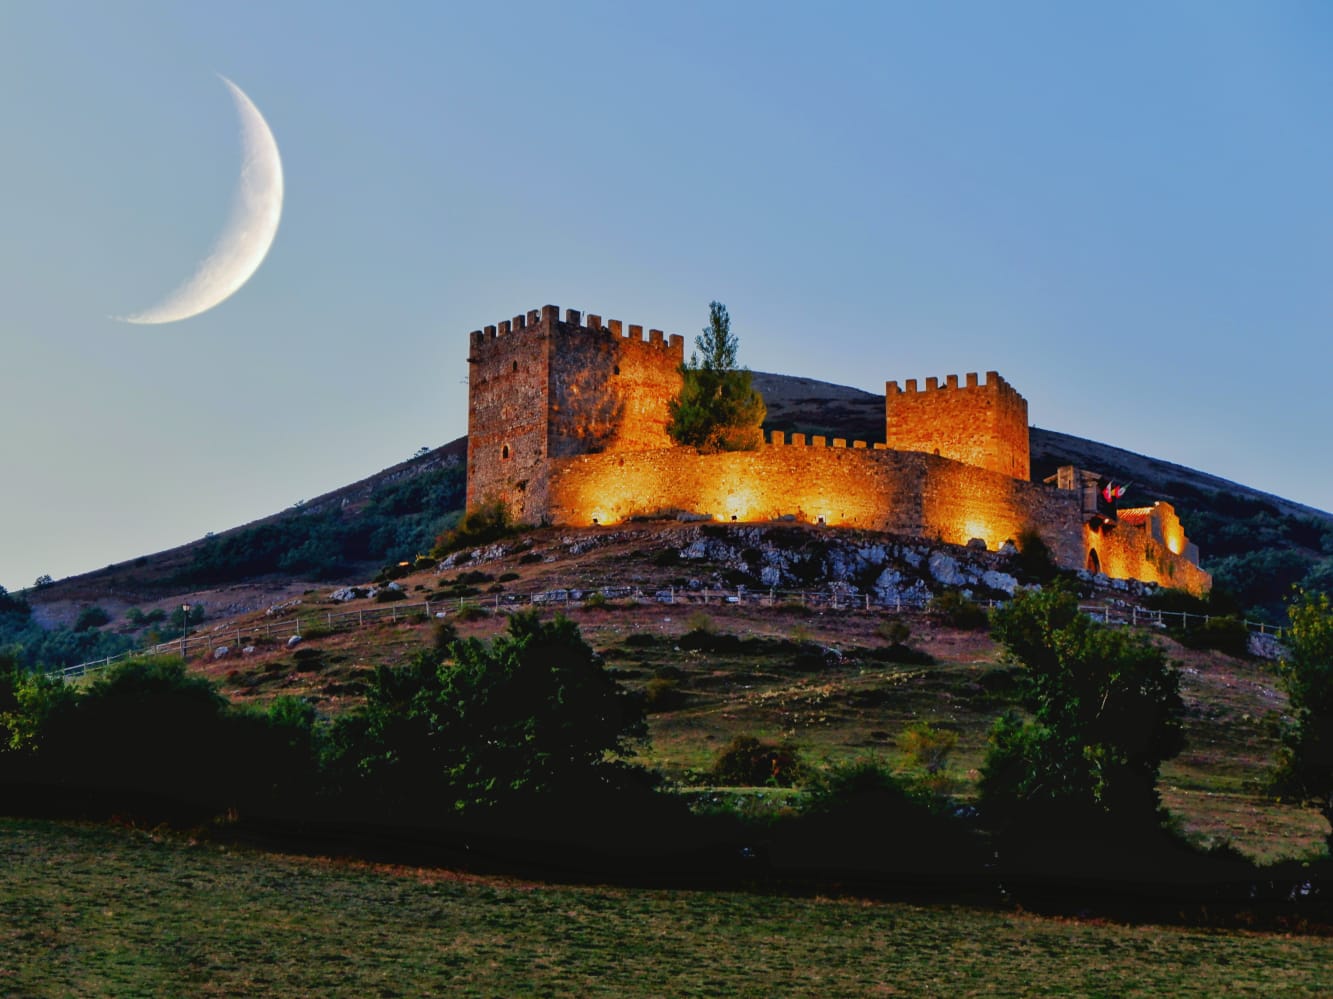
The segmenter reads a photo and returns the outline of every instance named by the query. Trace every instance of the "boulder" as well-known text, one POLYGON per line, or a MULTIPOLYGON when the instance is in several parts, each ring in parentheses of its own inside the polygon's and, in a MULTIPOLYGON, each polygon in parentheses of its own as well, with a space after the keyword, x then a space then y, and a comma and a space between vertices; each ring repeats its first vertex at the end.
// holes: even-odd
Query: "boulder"
POLYGON ((213 650, 213 659, 218 660, 224 658, 229 654, 230 650, 228 646, 219 646, 213 650))
POLYGON ((928 560, 928 568, 931 575, 936 581, 947 586, 962 586, 974 580, 962 570, 957 560, 944 552, 937 551, 931 554, 928 560))
POLYGON ((289 649, 294 648, 302 642, 302 637, 299 635, 292 635, 287 641, 285 646, 289 649))
POLYGON ((1012 597, 1019 583, 1013 575, 992 570, 988 570, 982 574, 980 582, 990 589, 1004 592, 1012 597))

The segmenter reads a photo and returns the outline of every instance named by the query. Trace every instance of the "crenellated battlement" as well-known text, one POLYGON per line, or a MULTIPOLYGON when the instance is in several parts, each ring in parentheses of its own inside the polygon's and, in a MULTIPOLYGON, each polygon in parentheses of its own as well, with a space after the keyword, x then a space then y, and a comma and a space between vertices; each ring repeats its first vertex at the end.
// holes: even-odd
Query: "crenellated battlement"
MULTIPOLYGON (((789 438, 784 431, 771 431, 769 441, 765 442, 765 446, 772 447, 852 449, 867 449, 871 446, 865 440, 854 440, 850 443, 844 438, 832 438, 831 443, 825 435, 808 435, 801 433, 792 433, 789 438)), ((884 449, 884 444, 877 443, 872 446, 876 449, 884 449)))
POLYGON ((553 331, 576 332, 626 343, 642 343, 668 351, 680 353, 683 361, 684 338, 678 334, 665 334, 661 329, 648 329, 646 337, 643 325, 623 323, 620 319, 603 319, 600 315, 589 313, 585 317, 580 310, 566 309, 562 322, 559 307, 545 304, 541 309, 533 309, 479 330, 474 330, 469 334, 470 344, 475 350, 496 339, 520 335, 548 335, 553 331))
POLYGON ((897 381, 886 381, 885 405, 886 421, 885 442, 891 449, 931 453, 1027 481, 1030 473, 1027 400, 995 371, 987 371, 982 381, 976 373, 967 373, 961 386, 957 375, 948 375, 942 385, 937 377, 926 378, 924 388, 919 388, 917 379, 907 379, 901 389, 897 381))
POLYGON ((942 386, 938 377, 926 377, 924 388, 918 388, 918 379, 906 379, 901 388, 896 380, 886 381, 886 396, 901 395, 921 395, 938 392, 959 392, 978 391, 1019 400, 1024 398, 997 371, 987 371, 981 380, 975 371, 964 374, 964 383, 960 386, 958 374, 947 375, 942 386))

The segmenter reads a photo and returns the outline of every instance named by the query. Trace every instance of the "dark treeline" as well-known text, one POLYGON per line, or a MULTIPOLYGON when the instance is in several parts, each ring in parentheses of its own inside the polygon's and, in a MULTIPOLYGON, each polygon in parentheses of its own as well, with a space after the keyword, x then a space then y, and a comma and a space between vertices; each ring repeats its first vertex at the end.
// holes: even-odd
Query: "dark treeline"
MULTIPOLYGON (((7 811, 167 822, 306 848, 344 848, 429 862, 515 867, 539 874, 702 885, 841 886, 861 892, 920 890, 936 897, 1020 898, 1025 904, 1109 908, 1231 911, 1328 922, 1320 867, 1256 868, 1231 850, 1196 851, 1171 832, 1155 788, 1158 765, 1181 748, 1181 707, 1176 672, 1149 638, 1099 625, 1078 612, 1075 596, 1058 585, 1022 597, 994 615, 994 630, 1018 667, 1021 708, 997 722, 975 807, 952 801, 927 775, 902 775, 870 760, 820 769, 804 766, 790 749, 737 739, 718 764, 805 789, 791 808, 759 814, 674 793, 656 774, 630 762, 635 742, 645 737, 644 700, 621 686, 569 620, 520 613, 494 641, 460 640, 445 624, 407 666, 374 672, 363 709, 325 720, 303 701, 281 697, 265 711, 233 706, 206 681, 167 659, 126 662, 80 689, 24 672, 11 660, 0 667, 0 792, 7 811)), ((929 748, 933 733, 918 725, 915 744, 929 748)))

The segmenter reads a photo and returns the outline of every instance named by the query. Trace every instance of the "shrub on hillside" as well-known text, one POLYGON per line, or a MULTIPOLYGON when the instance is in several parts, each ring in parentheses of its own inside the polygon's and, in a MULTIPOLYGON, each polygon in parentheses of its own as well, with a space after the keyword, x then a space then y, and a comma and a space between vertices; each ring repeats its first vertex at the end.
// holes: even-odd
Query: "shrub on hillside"
POLYGON ((74 625, 74 631, 84 631, 102 626, 110 622, 110 615, 100 606, 93 605, 81 609, 74 625))
POLYGON ((440 535, 430 553, 431 557, 440 558, 452 552, 467 548, 488 544, 519 532, 521 526, 513 522, 506 505, 498 499, 485 502, 466 512, 455 528, 440 535))
POLYGON ((1014 563, 1021 577, 1027 580, 1044 583, 1053 580, 1060 572, 1047 543, 1035 529, 1030 527, 1021 531, 1016 540, 1018 554, 1014 563))
POLYGON ((624 761, 631 743, 645 734, 641 705, 605 670, 572 621, 562 618, 543 623, 534 612, 513 614, 506 633, 485 644, 473 638, 452 644, 453 663, 445 667, 439 654, 426 649, 401 669, 379 668, 371 684, 364 713, 337 723, 340 770, 353 775, 361 790, 391 814, 426 821, 565 791, 581 794, 618 785, 628 767, 624 761))
POLYGON ((675 677, 655 676, 648 681, 644 689, 643 702, 645 712, 652 713, 674 710, 684 704, 688 698, 688 694, 682 689, 680 679, 675 677))
POLYGON ((1249 628, 1241 618, 1232 616, 1210 618, 1201 623, 1170 629, 1171 635, 1183 645, 1193 649, 1213 649, 1235 657, 1249 657, 1249 628))
POLYGON ((789 787, 800 783, 807 777, 808 769, 795 747, 787 743, 775 743, 762 741, 750 736, 737 736, 719 752, 711 772, 711 780, 720 785, 789 787))
POLYGON ((955 628, 967 630, 978 630, 988 627, 988 620, 987 610, 958 591, 948 590, 935 595, 930 602, 928 610, 934 620, 955 628))

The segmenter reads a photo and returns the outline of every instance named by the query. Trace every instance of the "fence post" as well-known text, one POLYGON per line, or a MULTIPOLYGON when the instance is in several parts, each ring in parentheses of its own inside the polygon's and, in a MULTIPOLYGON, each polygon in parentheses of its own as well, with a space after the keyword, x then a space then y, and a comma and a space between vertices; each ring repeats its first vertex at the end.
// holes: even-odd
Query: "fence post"
POLYGON ((425 612, 428 619, 431 617, 430 603, 429 599, 425 599, 425 612))

